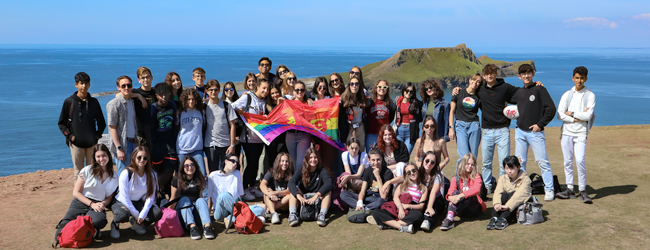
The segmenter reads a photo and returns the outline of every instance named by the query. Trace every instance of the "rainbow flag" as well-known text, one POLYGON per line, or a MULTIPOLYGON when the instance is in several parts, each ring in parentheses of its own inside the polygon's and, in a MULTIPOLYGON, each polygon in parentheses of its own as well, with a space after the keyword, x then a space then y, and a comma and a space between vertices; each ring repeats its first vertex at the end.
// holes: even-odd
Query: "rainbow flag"
POLYGON ((242 115, 242 119, 249 129, 256 133, 267 145, 283 132, 293 129, 303 131, 311 134, 327 142, 340 150, 345 151, 345 146, 339 141, 338 134, 338 126, 339 98, 330 98, 330 99, 314 101, 312 106, 293 100, 286 100, 280 103, 268 116, 245 113, 242 115))

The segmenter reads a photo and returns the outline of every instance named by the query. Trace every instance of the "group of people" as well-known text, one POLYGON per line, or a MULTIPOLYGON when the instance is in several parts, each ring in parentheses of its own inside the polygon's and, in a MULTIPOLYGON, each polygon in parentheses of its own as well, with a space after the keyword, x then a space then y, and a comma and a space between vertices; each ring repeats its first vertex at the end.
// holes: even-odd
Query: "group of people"
POLYGON ((486 229, 504 229, 516 208, 531 197, 530 180, 526 173, 528 146, 532 148, 544 181, 547 201, 557 198, 574 198, 572 162, 575 157, 579 175, 579 198, 586 203, 592 203, 585 191, 586 181, 585 157, 586 137, 594 117, 595 95, 583 85, 587 79, 587 68, 577 66, 573 75, 574 88, 563 95, 557 113, 562 122, 562 144, 568 190, 555 194, 552 173, 546 151, 544 128, 555 116, 556 107, 543 85, 533 82, 535 68, 527 63, 518 68, 524 87, 515 87, 497 78, 498 68, 490 63, 470 78, 468 88, 456 88, 450 102, 445 100, 441 84, 433 77, 419 84, 421 101, 417 96, 418 84, 406 83, 398 97, 390 98, 390 83, 380 79, 369 92, 366 88, 360 66, 350 69, 347 85, 339 73, 317 78, 311 90, 285 65, 278 66, 275 74, 271 73, 272 60, 264 56, 258 62, 259 74, 248 73, 244 80, 245 91, 240 95, 231 81, 222 85, 215 79, 206 80, 205 71, 198 67, 192 71, 193 88, 184 88, 178 73, 167 73, 165 81, 152 86, 153 77, 149 68, 141 67, 136 72, 140 88, 134 90, 131 78, 125 75, 117 78, 117 95, 106 106, 110 139, 107 145, 97 143, 107 125, 100 104, 88 92, 91 78, 82 71, 75 76, 77 91, 64 102, 58 124, 71 151, 75 181, 71 206, 58 225, 57 234, 70 221, 81 215, 90 215, 98 232, 107 225, 106 208, 113 211, 110 234, 112 238, 120 238, 120 223, 130 222, 135 233, 144 234, 148 226, 161 218, 161 205, 175 208, 192 239, 213 238, 212 221, 232 220, 233 205, 239 198, 248 201, 262 198, 263 204, 250 205, 251 211, 263 221, 269 216, 272 224, 282 223, 278 211, 288 210, 288 225, 297 226, 300 220, 299 207, 318 204, 315 219, 320 226, 326 226, 328 210, 332 204, 367 214, 366 221, 383 229, 393 228, 413 234, 417 229, 430 230, 436 215, 445 216, 440 227, 444 231, 454 227, 454 216, 479 216, 486 208, 486 203, 478 194, 483 184, 490 193, 494 190, 493 213, 486 229), (267 115, 285 100, 295 100, 307 105, 329 98, 339 98, 339 137, 347 146, 344 152, 303 131, 289 130, 267 145, 252 131, 242 124, 240 116, 244 113, 267 115), (515 156, 510 155, 510 120, 502 113, 507 103, 518 104, 515 156), (446 143, 456 139, 459 157, 453 178, 447 181, 442 171, 449 162, 446 143), (498 180, 491 176, 494 147, 498 148, 500 171, 498 180), (476 156, 482 139, 482 173, 478 169, 476 156))

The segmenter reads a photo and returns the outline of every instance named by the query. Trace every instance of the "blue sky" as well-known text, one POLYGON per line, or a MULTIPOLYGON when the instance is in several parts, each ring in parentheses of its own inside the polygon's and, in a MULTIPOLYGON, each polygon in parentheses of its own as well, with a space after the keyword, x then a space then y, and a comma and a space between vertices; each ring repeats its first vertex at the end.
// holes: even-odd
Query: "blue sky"
POLYGON ((0 44, 176 45, 227 46, 316 46, 339 47, 427 47, 450 46, 465 42, 469 47, 650 47, 650 1, 503 1, 499 0, 481 1, 263 1, 165 1, 1 1, 0 6, 0 44))

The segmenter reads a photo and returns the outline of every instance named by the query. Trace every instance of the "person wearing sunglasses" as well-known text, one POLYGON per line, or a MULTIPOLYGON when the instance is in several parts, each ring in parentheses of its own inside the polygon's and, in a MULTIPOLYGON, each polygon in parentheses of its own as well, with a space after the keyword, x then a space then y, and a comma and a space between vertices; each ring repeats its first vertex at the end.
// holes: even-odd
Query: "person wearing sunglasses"
MULTIPOLYGON (((283 152, 288 153, 288 150, 286 144, 286 133, 282 133, 277 137, 268 145, 264 145, 264 170, 270 169, 279 153, 283 152)), ((280 103, 283 99, 281 93, 281 85, 277 84, 270 87, 269 93, 266 99, 266 114, 270 114, 280 103)))
POLYGON ((441 84, 435 78, 429 78, 421 83, 422 110, 421 114, 422 118, 428 116, 432 116, 435 120, 437 127, 436 131, 439 138, 442 138, 446 141, 450 141, 448 136, 449 130, 448 122, 450 107, 450 103, 444 99, 444 93, 441 84))
POLYGON ((418 165, 421 166, 425 155, 425 152, 432 151, 436 154, 436 158, 440 159, 439 168, 442 171, 449 161, 449 157, 447 149, 446 141, 443 139, 438 137, 437 131, 438 127, 435 120, 432 116, 426 116, 423 123, 421 137, 416 140, 415 145, 414 151, 416 152, 415 156, 415 160, 418 165))
MULTIPOLYGON (((474 155, 478 155, 479 146, 481 139, 481 131, 478 113, 482 103, 478 97, 476 91, 483 79, 480 74, 476 73, 470 78, 468 87, 460 90, 458 94, 452 97, 449 115, 449 128, 450 126, 449 136, 450 140, 456 140, 458 154, 459 158, 468 153, 472 153, 474 155)), ((459 159, 457 163, 461 161, 459 159)))
POLYGON ((270 84, 274 84, 277 82, 276 77, 277 79, 276 75, 270 72, 272 68, 272 60, 267 57, 262 57, 258 62, 258 68, 260 72, 260 73, 256 74, 257 79, 263 79, 261 78, 267 79, 270 84))
POLYGON ((418 169, 415 163, 411 162, 404 169, 404 174, 403 182, 396 187, 393 197, 393 201, 381 206, 383 208, 373 211, 373 215, 368 217, 368 221, 374 221, 378 226, 380 230, 390 229, 392 228, 397 229, 401 232, 414 234, 417 228, 415 225, 419 225, 423 218, 422 210, 424 210, 429 191, 423 182, 424 173, 422 168, 418 169), (391 213, 389 210, 390 207, 397 208, 397 213, 391 213), (390 206, 394 203, 394 206, 390 206))
POLYGON ((119 94, 106 105, 108 129, 111 137, 109 141, 109 149, 117 168, 118 176, 130 161, 131 154, 137 145, 138 123, 135 112, 134 101, 130 98, 133 85, 130 77, 124 75, 117 78, 116 84, 119 94))
POLYGON ((421 168, 423 168, 423 182, 428 189, 429 193, 428 201, 424 211, 424 219, 420 227, 422 230, 430 230, 432 225, 435 223, 435 215, 444 215, 445 203, 446 203, 444 189, 443 189, 445 177, 440 167, 439 169, 439 161, 435 152, 431 151, 427 151, 423 156, 421 168))
POLYGON ((182 160, 178 168, 178 174, 171 183, 171 193, 170 200, 180 199, 176 204, 171 204, 169 208, 177 210, 180 215, 181 223, 185 228, 189 230, 191 239, 195 240, 202 239, 199 230, 200 225, 203 229, 203 234, 206 239, 214 239, 215 235, 212 231, 210 213, 207 197, 203 197, 203 191, 207 186, 205 178, 197 168, 199 166, 195 159, 189 156, 185 156, 182 160), (196 220, 196 216, 202 223, 197 225, 196 220))
POLYGON ((131 156, 131 161, 127 168, 127 171, 123 171, 119 176, 118 192, 116 196, 116 202, 112 205, 111 209, 114 215, 110 234, 111 238, 116 239, 120 237, 119 224, 129 221, 132 225, 131 229, 138 234, 145 234, 147 226, 159 220, 162 216, 160 208, 155 204, 158 187, 157 175, 152 169, 152 165, 150 155, 148 149, 142 146, 138 146, 134 150, 131 156))
POLYGON ((367 126, 366 137, 366 152, 370 152, 371 148, 376 144, 378 138, 379 130, 384 124, 389 124, 393 121, 397 107, 395 103, 391 99, 389 94, 390 86, 386 80, 379 80, 373 89, 370 97, 369 104, 366 108, 366 112, 368 115, 368 119, 366 119, 367 126))
POLYGON ((276 81, 271 85, 276 86, 282 86, 284 81, 286 78, 286 73, 290 72, 289 68, 286 66, 281 64, 281 65, 278 66, 276 70, 276 81))
POLYGON ((338 73, 334 72, 330 74, 329 90, 329 94, 330 92, 333 97, 339 97, 343 94, 346 89, 346 86, 344 85, 342 76, 338 73))
POLYGON ((365 85, 362 72, 360 67, 356 66, 355 66, 350 70, 349 74, 349 78, 348 79, 356 78, 359 79, 360 87, 362 89, 365 96, 368 97, 370 96, 370 92, 365 88, 365 85))
POLYGON ((298 82, 297 78, 293 72, 289 72, 285 73, 285 78, 283 82, 282 89, 282 94, 285 99, 289 100, 293 98, 294 92, 294 85, 298 82))
POLYGON ((230 104, 234 103, 235 101, 239 99, 239 95, 238 94, 234 83, 232 82, 226 82, 224 85, 222 94, 220 99, 230 104))
POLYGON ((365 131, 364 120, 366 116, 365 109, 367 105, 366 97, 361 90, 362 88, 362 84, 358 78, 351 78, 347 88, 341 97, 340 101, 339 116, 339 138, 346 141, 351 137, 356 137, 359 141, 361 149, 365 149, 365 131))
MULTIPOLYGON (((286 141, 288 152, 292 157, 294 162, 298 162, 298 160, 303 159, 307 150, 311 147, 312 140, 312 136, 308 133, 303 131, 293 129, 289 130, 285 133, 286 137, 285 141, 286 141)), ((313 102, 313 100, 306 98, 306 85, 302 81, 298 81, 294 86, 294 92, 292 100, 296 100, 311 106, 313 102)), ((300 166, 295 170, 300 172, 300 166)))
POLYGON ((397 139, 405 143, 408 149, 409 154, 411 153, 419 134, 419 123, 422 119, 421 112, 421 102, 417 99, 415 85, 409 81, 402 89, 402 95, 396 99, 397 110, 394 123, 397 127, 396 131, 397 135, 397 139))
POLYGON ((322 77, 317 77, 312 88, 311 93, 315 93, 313 97, 315 101, 316 100, 322 100, 329 99, 331 96, 328 87, 327 79, 326 78, 321 76, 322 77))

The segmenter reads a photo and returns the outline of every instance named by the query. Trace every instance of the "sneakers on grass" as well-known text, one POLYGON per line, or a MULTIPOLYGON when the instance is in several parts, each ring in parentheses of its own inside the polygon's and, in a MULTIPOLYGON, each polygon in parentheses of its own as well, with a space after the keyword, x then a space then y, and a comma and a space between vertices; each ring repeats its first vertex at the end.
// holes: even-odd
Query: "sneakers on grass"
POLYGON ((325 220, 325 213, 322 213, 322 212, 318 214, 317 219, 317 224, 322 227, 325 227, 327 224, 325 220))
POLYGON ((498 219, 497 217, 492 217, 486 227, 487 230, 491 230, 495 229, 495 226, 498 219))
POLYGON ((453 221, 448 219, 445 219, 440 227, 440 228, 442 231, 446 231, 451 229, 455 227, 455 225, 453 221))
POLYGON ((593 204, 593 202, 591 198, 587 195, 586 191, 580 191, 578 199, 584 203, 589 204, 593 204))
POLYGON ((553 201, 555 197, 555 194, 553 190, 546 190, 545 193, 544 200, 547 201, 553 201))
POLYGON ((135 231, 136 233, 141 235, 146 234, 146 230, 145 226, 141 224, 137 224, 134 218, 131 218, 130 221, 132 225, 131 229, 135 231))
POLYGON ((374 225, 378 225, 378 224, 375 219, 372 215, 370 215, 366 217, 367 224, 368 223, 374 225))
POLYGON ((509 225, 506 219, 504 218, 498 218, 495 224, 495 225, 494 229, 498 230, 502 230, 509 226, 509 225))
POLYGON ((567 189, 563 191, 558 193, 555 195, 557 198, 564 199, 574 199, 576 198, 574 190, 572 189, 567 188, 567 189))
POLYGON ((416 231, 413 230, 413 225, 411 224, 407 225, 402 225, 399 230, 401 231, 399 232, 404 232, 412 234, 416 231))
POLYGON ((214 239, 215 237, 215 236, 212 230, 211 226, 207 226, 209 227, 205 227, 204 230, 203 234, 206 239, 214 239))
POLYGON ((288 218, 289 220, 289 224, 292 228, 293 227, 297 225, 299 221, 298 216, 294 213, 290 213, 288 218))
POLYGON ((279 216, 277 212, 271 214, 271 223, 274 224, 279 224, 281 221, 279 216))
POLYGON ((425 219, 422 223, 420 227, 421 229, 426 231, 430 230, 431 224, 429 221, 430 220, 425 219))

